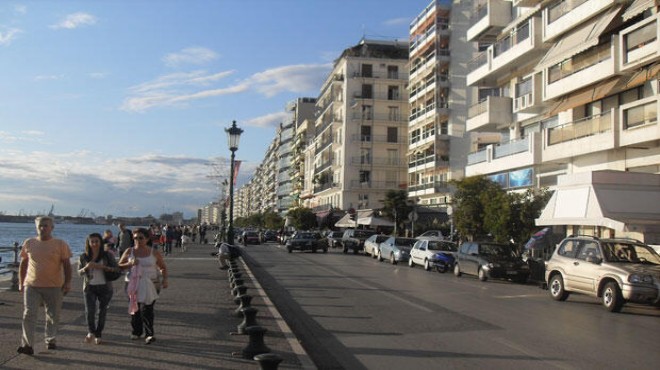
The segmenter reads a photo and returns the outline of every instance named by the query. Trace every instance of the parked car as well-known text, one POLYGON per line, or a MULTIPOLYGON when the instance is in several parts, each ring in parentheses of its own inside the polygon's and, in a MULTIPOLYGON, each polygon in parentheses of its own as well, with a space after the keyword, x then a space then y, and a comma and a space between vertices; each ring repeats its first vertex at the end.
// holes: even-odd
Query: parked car
POLYGON ((294 250, 306 251, 307 250, 312 251, 314 254, 318 250, 322 250, 325 254, 328 249, 327 241, 320 233, 316 232, 298 231, 291 236, 286 242, 286 246, 289 253, 290 253, 294 250))
POLYGON ((377 260, 382 262, 384 258, 389 259, 390 263, 395 264, 408 261, 410 255, 410 251, 417 240, 416 238, 396 237, 392 236, 381 243, 377 255, 377 260))
POLYGON ((349 250, 353 250, 353 253, 356 254, 364 249, 364 243, 367 238, 377 233, 373 230, 363 229, 346 229, 342 237, 342 243, 343 253, 348 253, 349 250))
POLYGON ((434 268, 441 273, 452 270, 455 260, 455 253, 458 251, 455 243, 447 241, 431 240, 423 239, 416 242, 410 252, 409 266, 413 268, 415 264, 423 265, 427 271, 434 268))
POLYGON ((446 239, 440 230, 429 230, 425 232, 416 237, 419 239, 440 240, 442 240, 446 239))
POLYGON ((285 245, 288 238, 294 234, 294 231, 288 230, 287 230, 280 233, 278 235, 278 243, 281 245, 285 245))
POLYGON ((461 245, 456 255, 456 260, 454 266, 454 273, 458 278, 463 274, 477 275, 480 281, 485 281, 489 278, 501 278, 510 279, 517 282, 522 283, 526 282, 530 275, 530 271, 529 267, 517 253, 514 246, 506 244, 499 244, 491 242, 466 242, 461 245))
POLYGON ((546 280, 551 297, 556 300, 565 301, 571 292, 580 293, 600 298, 604 307, 611 312, 619 312, 626 302, 660 305, 660 255, 647 245, 639 241, 630 239, 601 239, 589 236, 570 236, 561 241, 547 263, 546 280))
POLYGON ((255 231, 244 231, 241 237, 241 241, 243 245, 247 246, 249 244, 260 244, 260 240, 259 233, 255 231))
POLYGON ((327 237, 328 246, 331 248, 336 248, 341 247, 341 240, 343 236, 344 232, 342 231, 330 231, 327 236, 326 239, 327 237))
POLYGON ((263 232, 262 237, 262 242, 267 242, 271 241, 276 242, 277 240, 277 234, 275 231, 271 230, 267 230, 263 232))
POLYGON ((364 245, 364 251, 365 255, 369 255, 374 258, 378 257, 377 256, 378 250, 380 243, 381 243, 389 238, 389 235, 375 234, 365 240, 364 245))

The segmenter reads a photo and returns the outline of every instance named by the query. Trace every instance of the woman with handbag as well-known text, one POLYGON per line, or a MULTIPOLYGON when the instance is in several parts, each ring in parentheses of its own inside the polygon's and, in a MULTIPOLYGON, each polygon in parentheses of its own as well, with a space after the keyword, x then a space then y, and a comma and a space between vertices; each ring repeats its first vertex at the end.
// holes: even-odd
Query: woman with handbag
POLYGON ((132 328, 131 339, 135 340, 145 333, 145 343, 149 344, 155 341, 154 330, 154 307, 160 287, 167 288, 167 269, 160 251, 148 245, 150 234, 146 228, 139 228, 134 231, 133 235, 135 246, 125 251, 118 264, 122 268, 129 269, 127 292, 129 299, 129 312, 131 316, 131 324, 132 328), (162 281, 158 277, 162 275, 162 281))
POLYGON ((88 331, 85 341, 90 344, 93 340, 96 344, 101 344, 102 332, 104 328, 108 305, 113 295, 113 289, 112 282, 121 276, 121 270, 117 264, 114 257, 105 251, 103 247, 103 237, 98 233, 93 233, 88 235, 85 242, 85 252, 80 255, 78 266, 78 272, 83 278, 83 293, 85 300, 85 309, 88 331), (98 320, 95 319, 97 301, 99 306, 98 315, 98 320))

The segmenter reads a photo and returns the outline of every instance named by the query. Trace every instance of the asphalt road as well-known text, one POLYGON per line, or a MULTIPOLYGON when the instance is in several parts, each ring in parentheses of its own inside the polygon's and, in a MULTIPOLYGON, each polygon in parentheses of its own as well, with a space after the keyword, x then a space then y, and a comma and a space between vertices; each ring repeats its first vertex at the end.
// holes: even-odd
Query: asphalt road
POLYGON ((609 313, 593 298, 573 294, 566 302, 553 302, 546 291, 533 284, 524 285, 495 280, 484 282, 468 276, 458 278, 449 273, 426 272, 420 267, 410 268, 407 264, 391 265, 362 255, 344 254, 333 248, 327 253, 288 253, 284 247, 270 244, 246 247, 246 258, 253 271, 318 368, 323 369, 423 369, 440 368, 463 369, 656 369, 660 360, 658 337, 660 330, 660 308, 638 305, 627 305, 620 314, 609 313))

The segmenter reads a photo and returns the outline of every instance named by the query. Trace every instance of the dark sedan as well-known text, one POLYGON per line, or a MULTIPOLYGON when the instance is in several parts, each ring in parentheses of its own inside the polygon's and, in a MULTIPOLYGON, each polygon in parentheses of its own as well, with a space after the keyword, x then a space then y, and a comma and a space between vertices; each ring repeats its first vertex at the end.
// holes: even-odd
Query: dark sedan
POLYGON ((325 254, 328 249, 327 239, 323 237, 320 233, 316 232, 308 232, 300 231, 302 232, 297 232, 286 240, 286 247, 289 253, 290 253, 294 250, 318 252, 316 250, 322 250, 325 254))

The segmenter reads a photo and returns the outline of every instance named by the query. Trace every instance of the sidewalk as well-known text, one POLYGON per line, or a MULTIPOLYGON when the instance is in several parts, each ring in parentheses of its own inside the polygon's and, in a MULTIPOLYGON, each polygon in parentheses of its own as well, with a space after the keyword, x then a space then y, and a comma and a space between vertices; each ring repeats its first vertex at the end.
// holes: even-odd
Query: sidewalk
MULTIPOLYGON (((8 290, 9 282, 0 282, 0 369, 80 369, 84 368, 105 369, 129 368, 152 369, 259 369, 258 362, 232 355, 246 347, 249 338, 245 335, 230 335, 243 319, 232 315, 237 307, 231 294, 227 272, 218 269, 217 260, 209 254, 215 250, 211 245, 192 244, 185 253, 175 250, 173 254, 165 258, 169 272, 169 288, 163 290, 155 308, 155 342, 147 346, 143 340, 133 341, 129 340, 130 326, 127 302, 121 281, 115 282, 115 293, 108 313, 102 345, 83 343, 86 331, 81 279, 74 273, 73 291, 65 296, 57 341, 58 349, 49 351, 43 342, 44 313, 40 312, 35 339, 35 356, 18 355, 16 351, 21 338, 22 294, 8 290)), ((279 369, 308 369, 314 367, 279 314, 240 258, 239 263, 249 295, 253 296, 252 307, 258 309, 256 323, 268 330, 263 341, 272 351, 284 359, 279 369)))

